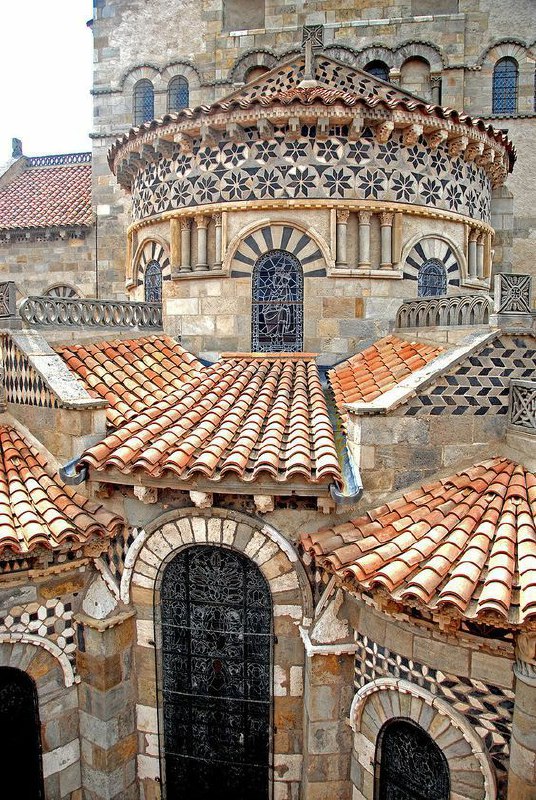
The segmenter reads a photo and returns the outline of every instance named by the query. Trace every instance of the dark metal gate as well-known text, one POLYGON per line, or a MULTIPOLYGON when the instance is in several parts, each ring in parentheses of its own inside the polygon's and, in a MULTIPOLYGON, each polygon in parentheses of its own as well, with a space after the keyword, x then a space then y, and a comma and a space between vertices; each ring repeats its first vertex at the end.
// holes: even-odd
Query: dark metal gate
POLYGON ((269 587, 256 565, 240 553, 216 546, 193 546, 181 552, 166 566, 161 584, 160 609, 162 631, 161 664, 162 685, 158 696, 162 706, 164 752, 163 777, 166 800, 267 800, 269 792, 271 709, 272 611, 269 587))
POLYGON ((448 800, 450 796, 450 780, 448 764, 442 752, 429 735, 419 726, 409 720, 397 719, 386 724, 380 733, 379 742, 379 800, 448 800))
POLYGON ((22 800, 40 800, 44 797, 42 771, 40 726, 36 688, 30 676, 21 670, 9 667, 0 667, 0 774, 14 781, 13 795, 22 800))

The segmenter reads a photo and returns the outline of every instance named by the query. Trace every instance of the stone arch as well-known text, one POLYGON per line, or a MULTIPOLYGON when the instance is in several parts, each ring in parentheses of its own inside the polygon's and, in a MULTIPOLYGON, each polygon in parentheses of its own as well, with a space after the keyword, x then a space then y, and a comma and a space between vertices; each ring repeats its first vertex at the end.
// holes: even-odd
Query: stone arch
POLYGON ((296 257, 302 265, 304 277, 324 277, 327 273, 327 268, 332 268, 333 264, 328 245, 322 237, 313 229, 292 221, 279 220, 272 222, 267 219, 246 227, 239 232, 230 243, 222 267, 230 272, 231 277, 240 277, 251 276, 254 265, 260 256, 273 249, 286 250, 296 257))
POLYGON ((22 662, 27 665, 25 669, 31 676, 37 680, 38 674, 33 672, 31 666, 33 661, 37 662, 40 654, 39 647, 56 660, 62 675, 62 685, 69 687, 75 683, 76 679, 72 665, 65 653, 53 642, 37 635, 25 633, 0 633, 0 666, 6 666, 19 667, 22 662), (12 645, 11 650, 1 646, 3 645, 12 645))
POLYGON ((162 269, 162 279, 165 281, 171 279, 171 271, 169 247, 165 241, 159 237, 154 236, 150 239, 147 239, 141 242, 136 252, 133 262, 133 279, 137 287, 143 285, 145 270, 148 264, 152 261, 158 261, 162 269))
POLYGON ((199 88, 200 84, 200 76, 196 67, 190 62, 186 60, 178 60, 169 64, 161 70, 160 77, 165 87, 173 77, 182 76, 187 79, 190 87, 190 90, 199 88))
POLYGON ((156 66, 148 64, 137 66, 128 71, 119 82, 119 86, 128 96, 132 96, 135 85, 141 80, 146 79, 151 81, 155 85, 159 78, 159 70, 156 66))
POLYGON ((436 259, 444 265, 447 276, 447 292, 449 288, 459 287, 463 279, 467 275, 465 258, 456 244, 446 237, 435 234, 424 236, 417 234, 404 246, 401 261, 403 265, 403 279, 417 281, 420 267, 429 259, 436 259))
MULTIPOLYGON (((472 786, 476 796, 490 800, 496 800, 497 794, 495 773, 484 744, 465 718, 445 701, 422 687, 400 679, 388 677, 376 679, 363 687, 355 694, 350 711, 350 720, 354 733, 354 758, 358 753, 361 757, 360 766, 366 771, 374 773, 374 755, 378 734, 387 721, 402 717, 411 720, 425 730, 442 751, 450 767, 451 792, 454 796, 467 797, 467 785, 472 786)), ((372 800, 372 795, 365 799, 372 800)))
POLYGON ((441 50, 434 44, 427 42, 409 41, 397 47, 395 53, 395 66, 400 70, 404 62, 413 58, 419 58, 428 62, 431 73, 440 73, 445 66, 441 50))
POLYGON ((240 56, 236 61, 230 73, 230 81, 233 83, 244 83, 247 72, 253 68, 258 67, 264 67, 270 70, 277 65, 278 59, 275 53, 271 50, 267 48, 250 50, 240 56))
POLYGON ((477 65, 485 68, 487 67, 492 69, 496 62, 502 58, 507 57, 513 58, 521 64, 527 57, 533 58, 535 54, 531 52, 531 48, 526 45, 522 40, 514 39, 506 39, 499 42, 496 42, 485 49, 477 61, 477 65))
POLYGON ((127 552, 121 584, 121 599, 133 604, 137 612, 137 640, 135 650, 137 668, 144 678, 139 684, 137 712, 139 730, 144 732, 146 741, 138 756, 138 778, 152 782, 160 780, 160 765, 158 749, 155 745, 159 729, 156 691, 155 650, 158 635, 155 605, 158 601, 159 581, 165 566, 179 551, 193 545, 208 544, 236 550, 254 561, 268 583, 272 599, 275 640, 273 662, 273 690, 274 718, 281 736, 274 740, 275 781, 292 782, 297 793, 301 777, 302 750, 296 743, 292 752, 277 743, 286 739, 299 743, 303 732, 303 713, 301 697, 303 689, 304 649, 298 626, 310 624, 313 607, 311 589, 303 567, 292 544, 270 525, 241 513, 217 508, 206 509, 186 508, 163 514, 142 530, 127 552))
POLYGON ((56 298, 73 299, 81 299, 82 296, 78 288, 72 284, 64 282, 59 282, 48 286, 44 291, 43 295, 56 298))
POLYGON ((374 45, 365 48, 359 52, 359 65, 362 70, 368 64, 375 61, 385 62, 391 70, 395 65, 395 51, 389 47, 381 45, 374 45))

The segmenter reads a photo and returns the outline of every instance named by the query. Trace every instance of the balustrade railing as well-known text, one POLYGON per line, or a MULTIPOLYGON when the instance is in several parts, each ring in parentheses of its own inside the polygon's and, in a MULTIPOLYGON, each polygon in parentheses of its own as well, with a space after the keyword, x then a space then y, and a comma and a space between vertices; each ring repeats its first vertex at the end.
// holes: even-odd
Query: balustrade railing
POLYGON ((160 303, 154 303, 68 298, 59 298, 40 296, 30 296, 21 305, 19 311, 20 316, 28 326, 93 327, 133 327, 158 329, 162 327, 162 307, 160 303))
POLYGON ((396 327, 401 328, 413 328, 447 326, 485 325, 489 323, 489 318, 492 311, 492 302, 489 296, 483 294, 436 297, 425 297, 404 301, 397 312, 396 327))
POLYGON ((536 434, 536 381, 512 380, 510 384, 509 407, 509 422, 512 427, 520 431, 536 434))

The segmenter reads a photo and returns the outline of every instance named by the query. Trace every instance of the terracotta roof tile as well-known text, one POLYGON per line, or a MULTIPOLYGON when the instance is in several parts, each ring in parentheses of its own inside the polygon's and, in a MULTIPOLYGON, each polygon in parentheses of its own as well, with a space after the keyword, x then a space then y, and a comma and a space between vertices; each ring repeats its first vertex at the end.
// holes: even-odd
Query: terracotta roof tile
POLYGON ((38 546, 53 549, 69 542, 79 546, 95 536, 112 535, 125 523, 120 517, 107 511, 100 505, 89 500, 61 481, 56 473, 49 467, 44 453, 38 452, 17 429, 4 425, 0 430, 0 552, 7 550, 19 554, 27 554, 38 546))
POLYGON ((453 607, 464 618, 518 625, 536 614, 536 475, 506 459, 497 458, 476 465, 451 477, 414 491, 349 523, 313 533, 302 534, 301 541, 303 548, 312 554, 323 567, 357 583, 359 588, 366 590, 383 587, 399 602, 420 603, 430 610, 453 607))
MULTIPOLYGON (((0 229, 8 230, 79 225, 86 226, 91 224, 92 218, 91 193, 91 163, 62 163, 51 166, 32 166, 32 159, 27 159, 29 165, 4 186, 0 188, 0 229)), ((39 164, 45 159, 34 159, 39 164)))
POLYGON ((281 482, 295 478, 316 483, 341 482, 341 472, 335 447, 334 436, 317 367, 313 357, 308 354, 275 355, 233 354, 200 371, 193 368, 186 381, 173 386, 164 398, 156 400, 130 416, 125 424, 83 455, 82 461, 97 470, 114 469, 123 473, 142 472, 156 478, 170 472, 185 480, 200 476, 216 481, 230 475, 245 481, 252 481, 262 477, 281 482))
POLYGON ((369 402, 393 388, 411 373, 416 371, 438 356, 444 349, 440 346, 434 346, 421 342, 409 342, 392 335, 388 335, 369 347, 343 362, 328 372, 328 377, 332 387, 337 405, 342 415, 346 416, 345 403, 369 402))
POLYGON ((172 392, 178 389, 203 370, 203 365, 192 355, 186 351, 170 337, 162 335, 128 340, 103 341, 89 345, 72 345, 56 348, 68 367, 82 379, 85 387, 92 396, 107 399, 111 406, 107 409, 108 422, 116 428, 165 398, 172 392))

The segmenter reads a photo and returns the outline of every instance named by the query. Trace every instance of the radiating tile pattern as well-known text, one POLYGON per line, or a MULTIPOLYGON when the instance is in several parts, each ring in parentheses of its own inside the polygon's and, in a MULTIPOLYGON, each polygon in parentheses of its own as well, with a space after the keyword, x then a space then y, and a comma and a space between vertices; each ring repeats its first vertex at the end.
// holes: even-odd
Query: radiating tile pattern
POLYGON ((0 339, 2 349, 5 385, 6 401, 10 403, 29 405, 51 408, 56 408, 59 404, 56 396, 52 394, 43 379, 30 364, 28 359, 17 346, 10 336, 4 335, 0 339))
POLYGON ((135 417, 185 385, 190 379, 199 375, 203 369, 200 362, 168 336, 160 335, 127 340, 100 341, 91 345, 71 345, 58 348, 57 352, 65 361, 68 367, 80 377, 85 387, 92 396, 106 399, 110 405, 106 412, 110 426, 116 427, 135 417))
POLYGON ((369 402, 390 390, 410 374, 423 367, 443 351, 442 346, 432 346, 426 343, 408 341, 392 335, 388 335, 369 347, 346 360, 328 372, 328 376, 340 413, 345 416, 344 404, 348 403, 369 402))
MULTIPOLYGON (((4 186, 0 188, 0 229, 23 229, 53 226, 90 225, 92 220, 91 191, 91 163, 67 163, 51 166, 29 166, 4 186)), ((88 155, 80 153, 81 157, 88 155)))
POLYGON ((119 586, 123 574, 125 558, 129 548, 139 532, 137 529, 128 527, 123 529, 111 540, 108 548, 101 556, 104 562, 107 566, 119 586))
POLYGON ((493 761, 501 776, 506 775, 508 762, 514 699, 514 691, 466 677, 453 675, 428 666, 400 655, 378 644, 369 638, 358 633, 357 638, 358 649, 356 653, 355 670, 355 684, 357 689, 378 678, 391 676, 421 686, 433 694, 448 701, 451 707, 465 716, 471 726, 483 741, 493 761))
POLYGON ((263 140, 254 131, 246 142, 220 141, 216 147, 203 147, 197 139, 191 154, 176 152, 172 158, 163 158, 146 166, 137 176, 133 185, 133 217, 139 219, 170 211, 209 203, 274 199, 355 199, 403 202, 451 211, 490 222, 490 186, 488 177, 482 168, 459 157, 450 158, 445 144, 431 151, 424 138, 412 147, 402 145, 402 134, 396 130, 385 144, 378 143, 368 127, 358 141, 349 140, 347 126, 340 126, 325 139, 317 139, 314 126, 304 126, 298 139, 286 139, 284 128, 276 129, 273 139, 263 140))
POLYGON ((145 269, 150 262, 155 261, 160 265, 162 272, 162 279, 166 281, 171 279, 171 269, 169 256, 162 245, 158 242, 150 240, 144 245, 137 264, 137 286, 143 285, 144 281, 145 269))
POLYGON ((125 524, 120 517, 107 511, 100 505, 89 500, 61 481, 56 470, 48 464, 47 454, 38 451, 14 428, 5 426, 0 428, 0 550, 12 554, 28 554, 37 547, 53 549, 66 545, 80 545, 95 537, 113 535, 125 524))
POLYGON ((73 615, 74 596, 71 594, 49 599, 43 604, 36 602, 15 606, 10 609, 7 614, 0 616, 0 631, 12 634, 28 634, 51 640, 69 658, 74 666, 76 645, 73 615))
POLYGON ((496 458, 476 465, 445 479, 414 489, 399 498, 342 525, 302 535, 301 544, 322 567, 353 583, 358 590, 387 592, 396 602, 418 605, 431 611, 478 621, 492 621, 499 625, 516 626, 536 617, 536 475, 507 459, 496 458))
POLYGON ((437 261, 444 266, 445 270, 447 287, 452 287, 459 286, 461 278, 461 271, 456 256, 447 242, 443 240, 435 238, 426 238, 414 246, 409 253, 403 266, 403 276, 405 279, 418 281, 419 272, 425 263, 431 260, 437 261))
POLYGON ((112 469, 124 473, 144 473, 152 477, 171 476, 186 480, 197 477, 218 481, 228 476, 248 482, 263 478, 283 482, 295 479, 315 483, 341 482, 342 477, 335 446, 334 435, 317 367, 313 357, 302 354, 238 354, 228 354, 155 404, 149 406, 101 442, 84 453, 81 461, 98 471, 112 469))
POLYGON ((511 379, 534 379, 536 372, 536 341, 534 336, 510 336, 502 334, 465 360, 448 374, 442 376, 431 386, 416 394, 404 408, 402 413, 409 416, 427 415, 506 415, 508 411, 509 384, 511 379))
POLYGON ((271 250, 284 250, 298 258, 303 269, 303 277, 324 277, 326 273, 326 265, 324 257, 319 247, 309 234, 291 225, 275 222, 245 236, 238 246, 231 263, 231 277, 246 277, 252 274, 253 268, 260 257, 271 250))

